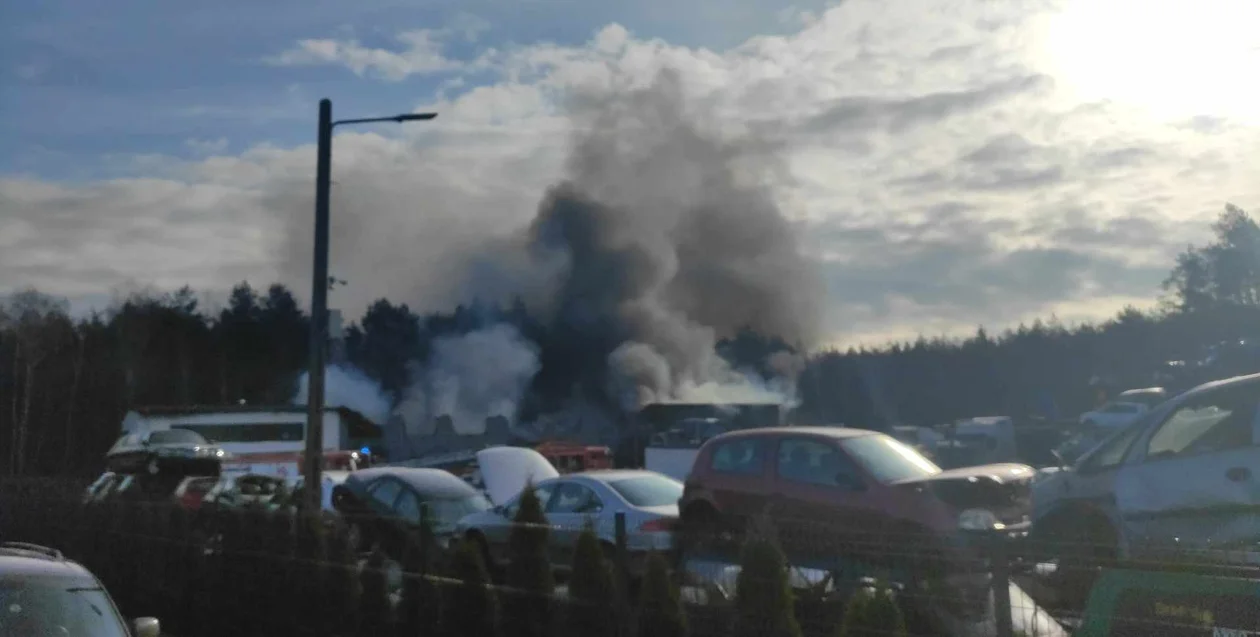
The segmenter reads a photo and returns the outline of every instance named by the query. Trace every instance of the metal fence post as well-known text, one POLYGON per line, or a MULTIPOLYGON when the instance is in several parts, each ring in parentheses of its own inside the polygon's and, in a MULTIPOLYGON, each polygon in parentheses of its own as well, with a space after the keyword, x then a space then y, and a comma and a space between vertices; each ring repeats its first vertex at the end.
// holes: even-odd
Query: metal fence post
POLYGON ((990 556, 991 581, 993 594, 993 608, 997 637, 1013 637, 1013 622, 1010 592, 1010 574, 1009 555, 1006 538, 1001 530, 993 530, 989 542, 991 547, 990 556))
POLYGON ((627 561, 627 534, 625 512, 617 512, 614 517, 615 523, 615 539, 616 567, 624 585, 629 582, 629 573, 627 561))

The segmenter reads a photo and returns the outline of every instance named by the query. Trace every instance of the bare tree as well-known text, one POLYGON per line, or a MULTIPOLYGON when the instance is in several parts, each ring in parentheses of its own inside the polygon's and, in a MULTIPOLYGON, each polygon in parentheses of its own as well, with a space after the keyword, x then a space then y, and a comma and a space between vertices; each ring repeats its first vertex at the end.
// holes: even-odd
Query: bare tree
POLYGON ((68 316, 68 304, 66 300, 41 293, 33 288, 27 288, 11 295, 7 304, 8 319, 16 339, 13 362, 15 383, 21 371, 20 409, 18 408, 19 392, 15 392, 13 404, 14 427, 11 436, 11 473, 18 475, 24 473, 31 422, 31 407, 34 396, 37 369, 44 360, 63 346, 73 333, 73 326, 68 316))

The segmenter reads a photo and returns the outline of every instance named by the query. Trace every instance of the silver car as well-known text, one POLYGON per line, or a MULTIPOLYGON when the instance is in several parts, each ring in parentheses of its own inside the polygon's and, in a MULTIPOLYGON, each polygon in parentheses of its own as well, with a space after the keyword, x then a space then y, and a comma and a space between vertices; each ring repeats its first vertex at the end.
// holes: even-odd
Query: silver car
MULTIPOLYGON (((549 556, 555 568, 562 571, 568 569, 578 537, 586 526, 592 527, 608 554, 613 555, 616 539, 616 515, 624 513, 629 568, 638 573, 647 554, 653 551, 667 551, 673 548, 672 530, 678 518, 678 501, 684 489, 681 482, 655 472, 639 470, 602 470, 570 474, 541 481, 535 487, 549 525, 549 556)), ((467 516, 460 521, 457 530, 465 537, 479 543, 493 566, 506 565, 508 540, 519 505, 520 494, 491 510, 467 516)))

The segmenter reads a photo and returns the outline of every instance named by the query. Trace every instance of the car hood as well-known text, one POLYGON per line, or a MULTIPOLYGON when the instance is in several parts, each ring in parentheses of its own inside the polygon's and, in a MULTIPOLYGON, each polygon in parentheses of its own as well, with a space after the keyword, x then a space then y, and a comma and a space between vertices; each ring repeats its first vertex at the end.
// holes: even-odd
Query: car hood
POLYGON ((1035 472, 1030 466, 1013 463, 1000 463, 948 470, 926 478, 899 482, 898 486, 930 493, 938 499, 956 510, 979 508, 994 510, 1005 521, 1015 521, 1027 514, 1030 507, 1030 487, 1035 472))
POLYGON ((527 483, 537 483, 560 475, 552 464, 538 452, 530 448, 501 446, 484 449, 475 453, 485 489, 491 501, 497 505, 502 505, 522 491, 527 483))
POLYGON ((1033 468, 1027 465, 1015 463, 999 463, 968 467, 947 470, 928 477, 903 481, 898 484, 918 484, 960 480, 969 481, 973 479, 987 479, 1001 484, 1025 482, 1031 479, 1035 472, 1033 468))

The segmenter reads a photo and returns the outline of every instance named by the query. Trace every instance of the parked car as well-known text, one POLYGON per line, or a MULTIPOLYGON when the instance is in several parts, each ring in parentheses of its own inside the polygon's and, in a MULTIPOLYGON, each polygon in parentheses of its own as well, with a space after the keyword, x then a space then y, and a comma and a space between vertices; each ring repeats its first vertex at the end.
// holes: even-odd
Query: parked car
POLYGON ((1137 419, 1150 409, 1150 406, 1142 402, 1131 401, 1118 398, 1103 405, 1097 409, 1081 414, 1079 421, 1083 428, 1099 428, 1113 431, 1126 425, 1137 419))
POLYGON ((130 433, 122 435, 106 454, 106 465, 109 470, 118 473, 144 473, 155 475, 167 470, 184 475, 219 476, 221 469, 221 464, 228 454, 221 448, 210 443, 198 433, 182 429, 130 433))
POLYGON ((402 557, 406 544, 405 534, 419 531, 423 514, 438 541, 445 544, 455 532, 457 523, 467 515, 489 510, 492 506, 485 496, 461 479, 444 470, 386 466, 350 472, 343 483, 333 488, 332 505, 347 521, 351 528, 352 539, 357 549, 364 550, 378 543, 387 554, 398 559, 402 557))
POLYGON ((1089 451, 1070 467, 1043 469, 1032 486, 1033 536, 1046 540, 1065 553, 1057 556, 1072 562, 1164 555, 1168 550, 1219 549, 1201 556, 1260 561, 1260 517, 1256 517, 1260 499, 1260 373, 1204 384, 1165 402, 1145 418, 1117 432, 1089 451))
POLYGON ((1021 533, 1028 527, 1028 489, 1034 470, 1023 464, 1003 463, 944 471, 913 448, 883 433, 844 427, 777 427, 730 432, 712 439, 702 447, 686 483, 681 503, 683 528, 701 537, 739 532, 764 515, 769 517, 780 533, 785 549, 792 554, 847 554, 861 558, 918 553, 924 558, 941 557, 944 564, 959 568, 970 559, 971 531, 1001 530, 1021 533))
MULTIPOLYGON (((534 487, 550 529, 548 536, 550 562, 561 572, 569 566, 579 536, 587 526, 592 527, 610 558, 616 541, 616 516, 624 515, 629 566, 632 572, 641 572, 647 554, 653 551, 667 551, 673 548, 673 529, 678 518, 678 502, 683 492, 683 484, 670 477, 644 470, 597 470, 570 474, 538 482, 534 487)), ((509 539, 522 494, 518 494, 500 506, 462 518, 457 528, 460 535, 479 544, 492 568, 507 564, 509 539)), ((483 471, 494 473, 501 465, 483 467, 483 471)))
POLYGON ((98 579, 88 570, 55 550, 34 544, 6 542, 0 544, 0 637, 31 637, 49 635, 108 637, 160 637, 160 625, 157 619, 149 617, 135 619, 129 630, 113 601, 98 579))

